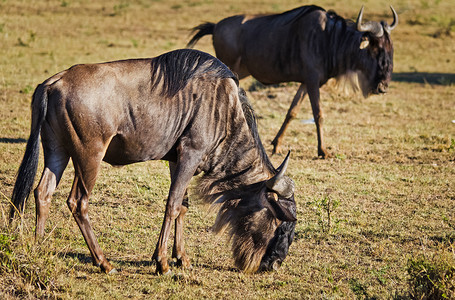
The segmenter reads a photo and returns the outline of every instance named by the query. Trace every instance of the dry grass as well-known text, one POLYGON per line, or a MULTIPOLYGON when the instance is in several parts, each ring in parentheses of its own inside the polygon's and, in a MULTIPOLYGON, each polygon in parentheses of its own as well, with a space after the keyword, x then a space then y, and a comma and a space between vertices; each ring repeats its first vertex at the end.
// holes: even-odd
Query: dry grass
MULTIPOLYGON (((193 265, 192 271, 175 270, 174 276, 156 276, 151 259, 161 224, 169 182, 168 170, 165 162, 150 162, 119 168, 104 165, 91 199, 90 216, 101 246, 120 273, 114 276, 106 276, 93 266, 85 243, 65 204, 72 178, 72 168, 68 168, 55 195, 46 231, 46 240, 40 245, 33 244, 34 204, 31 196, 20 233, 8 230, 6 216, 16 171, 24 150, 30 124, 30 98, 35 86, 51 75, 74 64, 138 57, 152 57, 169 50, 184 47, 189 38, 189 29, 204 21, 216 21, 233 14, 244 12, 276 12, 302 5, 300 1, 199 1, 134 1, 70 0, 52 1, 0 0, 0 7, 0 256, 0 297, 5 298, 232 298, 283 298, 334 299, 359 298, 400 299, 410 297, 413 288, 409 264, 422 258, 444 257, 444 262, 453 267, 455 259, 452 250, 455 231, 455 140, 455 73, 455 51, 453 19, 446 13, 454 8, 450 1, 399 1, 393 4, 400 16, 400 24, 393 34, 395 49, 395 72, 390 94, 363 99, 356 95, 342 93, 330 85, 322 90, 322 106, 326 116, 325 127, 327 144, 334 157, 327 160, 317 160, 315 128, 301 121, 311 118, 310 103, 304 103, 299 119, 292 123, 285 139, 286 147, 293 150, 289 174, 297 183, 298 222, 295 241, 280 271, 265 274, 245 275, 234 269, 225 237, 214 236, 209 231, 214 216, 193 201, 187 218, 186 243, 193 265), (330 228, 327 217, 327 200, 331 201, 330 228)), ((250 91, 250 98, 259 117, 260 133, 268 151, 297 87, 294 83, 250 91)), ((354 18, 363 2, 355 0, 337 2, 325 0, 316 4, 335 10, 343 16, 354 18)), ((386 0, 366 4, 365 19, 392 18, 386 0)), ((209 38, 203 38, 197 48, 213 53, 209 38)), ((246 89, 256 83, 251 78, 241 82, 246 89)), ((284 157, 274 156, 273 161, 277 165, 284 157)))

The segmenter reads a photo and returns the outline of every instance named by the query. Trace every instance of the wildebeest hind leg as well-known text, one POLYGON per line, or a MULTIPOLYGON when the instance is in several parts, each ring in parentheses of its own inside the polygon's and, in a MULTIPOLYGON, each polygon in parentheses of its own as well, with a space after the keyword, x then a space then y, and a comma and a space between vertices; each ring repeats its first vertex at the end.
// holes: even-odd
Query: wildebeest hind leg
POLYGON ((306 86, 303 84, 301 84, 295 96, 294 97, 290 107, 288 111, 284 121, 279 131, 276 136, 272 142, 273 148, 273 154, 281 153, 281 146, 284 134, 291 120, 296 117, 301 105, 303 99, 306 94, 306 86))
POLYGON ((44 233, 45 222, 48 218, 51 199, 52 195, 56 188, 67 165, 70 157, 64 152, 62 148, 56 147, 58 148, 48 147, 45 143, 44 148, 45 167, 39 183, 37 187, 34 191, 36 206, 36 222, 35 239, 37 240, 43 237, 44 233))
POLYGON ((323 116, 322 112, 320 108, 320 98, 319 87, 313 86, 312 88, 308 87, 308 92, 312 109, 317 132, 318 148, 318 157, 325 158, 329 158, 329 153, 325 148, 323 144, 323 116))
POLYGON ((174 243, 173 248, 172 257, 176 259, 176 265, 181 266, 185 268, 191 268, 191 264, 184 247, 183 231, 183 227, 184 217, 188 209, 188 197, 186 192, 184 198, 182 205, 179 216, 175 219, 175 230, 174 243))
POLYGON ((93 188, 100 165, 102 155, 94 156, 87 156, 83 159, 73 160, 75 168, 75 177, 70 195, 67 202, 69 208, 80 229, 89 249, 95 265, 99 266, 105 273, 115 272, 115 270, 107 260, 104 255, 99 245, 95 236, 88 217, 88 202, 89 196, 93 188))

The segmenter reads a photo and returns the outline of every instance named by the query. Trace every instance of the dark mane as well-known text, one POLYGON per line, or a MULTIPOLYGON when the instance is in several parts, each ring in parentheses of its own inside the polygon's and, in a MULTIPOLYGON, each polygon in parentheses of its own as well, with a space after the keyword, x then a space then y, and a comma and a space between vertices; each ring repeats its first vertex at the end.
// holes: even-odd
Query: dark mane
POLYGON ((220 61, 214 57, 206 53, 200 51, 189 49, 182 49, 169 52, 159 56, 153 59, 151 64, 152 84, 152 90, 157 88, 162 83, 162 95, 169 97, 173 96, 186 86, 190 79, 203 75, 209 75, 220 78, 233 78, 238 83, 237 77, 220 61))
POLYGON ((246 119, 248 126, 253 137, 256 145, 259 150, 259 154, 261 155, 261 159, 266 163, 268 170, 275 170, 264 148, 258 132, 256 117, 253 109, 248 99, 244 90, 239 88, 239 98, 242 105, 242 109, 246 119))
MULTIPOLYGON (((307 15, 315 11, 320 11, 324 12, 327 10, 315 5, 310 5, 308 6, 303 6, 278 14, 270 16, 271 20, 276 23, 275 26, 290 26, 289 30, 290 34, 285 37, 288 47, 278 47, 277 56, 274 61, 278 69, 283 70, 288 73, 292 73, 290 69, 292 65, 287 62, 292 61, 300 61, 301 54, 300 35, 302 28, 300 28, 300 20, 307 15)), ((320 40, 316 35, 310 42, 320 40)), ((319 48, 319 45, 313 45, 319 48)), ((324 52, 324 49, 320 50, 324 52)))
POLYGON ((349 19, 346 19, 340 16, 335 12, 333 10, 329 10, 327 13, 327 18, 326 31, 330 31, 331 35, 337 34, 343 36, 344 36, 348 33, 352 33, 356 32, 356 30, 354 26, 355 22, 349 19))
POLYGON ((327 14, 326 30, 327 38, 327 45, 324 46, 325 52, 324 58, 326 58, 325 63, 326 68, 329 78, 335 77, 348 71, 353 62, 348 59, 350 56, 343 55, 341 59, 337 55, 340 54, 357 52, 359 43, 353 41, 361 38, 361 36, 355 28, 355 24, 352 20, 348 20, 341 17, 333 11, 328 11, 327 14))
POLYGON ((285 24, 293 23, 294 22, 298 20, 304 16, 314 11, 318 10, 325 11, 324 9, 318 6, 314 5, 310 5, 308 6, 302 6, 282 13, 277 15, 276 16, 280 18, 284 18, 288 19, 285 24))
MULTIPOLYGON (((261 187, 262 181, 253 185, 244 186, 242 177, 246 175, 251 170, 251 166, 236 173, 226 174, 227 176, 221 178, 210 174, 204 174, 198 181, 197 195, 206 203, 212 203, 222 196, 222 201, 241 198, 241 195, 248 191, 250 194, 253 189, 255 191, 261 187)), ((257 127, 256 118, 252 107, 243 89, 239 88, 239 98, 244 115, 254 142, 254 147, 258 150, 259 158, 270 172, 270 173, 274 174, 276 171, 267 154, 260 139, 257 127)))
MULTIPOLYGON (((327 18, 325 28, 322 32, 315 30, 308 33, 310 36, 305 47, 309 49, 313 49, 315 53, 320 53, 324 58, 322 62, 329 78, 336 77, 340 74, 344 74, 349 67, 352 66, 353 61, 345 61, 345 54, 342 58, 337 56, 353 50, 358 46, 358 43, 353 43, 353 39, 361 39, 355 28, 355 23, 351 20, 347 20, 340 16, 332 10, 327 11, 317 6, 311 6, 304 6, 276 15, 277 19, 283 18, 285 21, 281 24, 290 26, 290 32, 295 33, 302 32, 304 29, 298 21, 310 13, 319 10, 327 13, 327 18)), ((278 51, 275 63, 279 69, 290 72, 291 66, 287 61, 300 61, 300 56, 302 52, 300 40, 301 38, 299 34, 289 34, 287 42, 290 47, 283 47, 278 51)))

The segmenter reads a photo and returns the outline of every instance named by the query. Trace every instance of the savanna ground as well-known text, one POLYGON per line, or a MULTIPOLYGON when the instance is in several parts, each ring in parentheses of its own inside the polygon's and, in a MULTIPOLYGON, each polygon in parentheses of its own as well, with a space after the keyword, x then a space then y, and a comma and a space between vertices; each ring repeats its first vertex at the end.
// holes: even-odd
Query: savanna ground
MULTIPOLYGON (((455 4, 446 0, 343 1, 325 0, 314 3, 348 18, 355 18, 362 4, 366 6, 365 19, 392 21, 388 5, 392 4, 399 14, 400 22, 392 34, 395 48, 394 79, 387 95, 364 98, 329 85, 322 89, 322 107, 325 114, 325 138, 333 157, 325 160, 317 159, 315 127, 305 121, 312 118, 309 101, 305 101, 298 119, 292 122, 285 139, 285 151, 292 148, 292 158, 288 173, 295 180, 298 215, 295 240, 281 269, 276 272, 248 275, 235 270, 226 236, 214 236, 210 231, 215 216, 193 198, 186 220, 186 245, 194 267, 190 270, 174 269, 174 276, 157 276, 151 258, 159 232, 170 180, 166 162, 150 162, 115 168, 104 164, 91 199, 90 215, 95 232, 106 255, 120 272, 110 277, 92 265, 88 249, 65 203, 74 174, 70 164, 54 197, 44 242, 34 244, 34 198, 29 199, 21 229, 13 231, 7 227, 7 214, 16 172, 23 154, 30 124, 30 102, 34 87, 48 77, 75 64, 154 56, 173 49, 183 48, 190 37, 189 29, 205 21, 216 21, 237 13, 279 12, 308 3, 300 1, 170 0, 105 1, 101 0, 0 0, 0 287, 0 298, 226 298, 351 299, 356 298, 399 299, 427 297, 454 297, 455 177, 455 4)), ((242 81, 258 116, 260 134, 268 152, 272 150, 270 143, 280 126, 292 98, 297 89, 297 83, 264 88, 251 78, 242 81)), ((206 37, 195 47, 213 54, 210 38, 206 37)), ((272 159, 277 166, 284 157, 276 154, 272 159)))

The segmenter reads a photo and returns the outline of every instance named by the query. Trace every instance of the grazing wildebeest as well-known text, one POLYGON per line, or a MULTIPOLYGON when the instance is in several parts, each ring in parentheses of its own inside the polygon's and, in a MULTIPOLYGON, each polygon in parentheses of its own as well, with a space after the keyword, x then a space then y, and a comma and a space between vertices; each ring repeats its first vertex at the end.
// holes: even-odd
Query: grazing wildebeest
POLYGON ((304 96, 308 93, 316 125, 318 142, 318 156, 325 158, 328 154, 324 146, 322 128, 323 116, 319 102, 319 88, 331 78, 339 78, 345 75, 358 74, 361 88, 365 97, 372 93, 386 93, 391 78, 393 66, 393 48, 390 34, 399 21, 395 10, 391 7, 394 19, 390 27, 385 21, 362 23, 363 7, 361 9, 356 22, 344 19, 332 11, 327 12, 318 6, 303 6, 280 14, 268 15, 238 15, 226 18, 217 23, 205 23, 193 28, 196 33, 186 47, 192 47, 203 36, 212 34, 216 56, 237 73, 240 79, 251 75, 263 84, 272 84, 286 82, 300 82, 301 84, 294 98, 281 127, 272 143, 274 147, 273 152, 281 152, 281 146, 284 133, 289 123, 297 114, 304 96))
POLYGON ((190 180, 194 175, 202 172, 198 190, 203 199, 220 207, 214 230, 219 233, 228 227, 233 245, 233 255, 237 266, 246 272, 274 269, 285 257, 292 238, 295 222, 294 182, 284 174, 289 160, 289 154, 281 166, 275 170, 266 154, 258 135, 253 112, 233 73, 217 59, 203 52, 185 49, 175 51, 150 59, 137 59, 86 65, 76 65, 51 77, 38 86, 33 95, 31 132, 13 191, 10 220, 13 221, 15 211, 23 212, 25 201, 32 188, 39 156, 39 137, 41 133, 45 167, 40 181, 34 192, 36 204, 36 238, 42 238, 52 195, 58 184, 70 158, 74 161, 75 177, 67 203, 81 231, 96 265, 108 274, 115 270, 105 257, 96 239, 88 218, 88 200, 103 160, 111 165, 121 165, 150 160, 166 160, 170 162, 171 182, 163 223, 153 258, 156 262, 158 273, 168 273, 167 245, 172 223, 175 219, 175 235, 172 255, 182 267, 189 267, 190 263, 184 249, 183 234, 183 219, 188 208, 186 192, 190 180))

